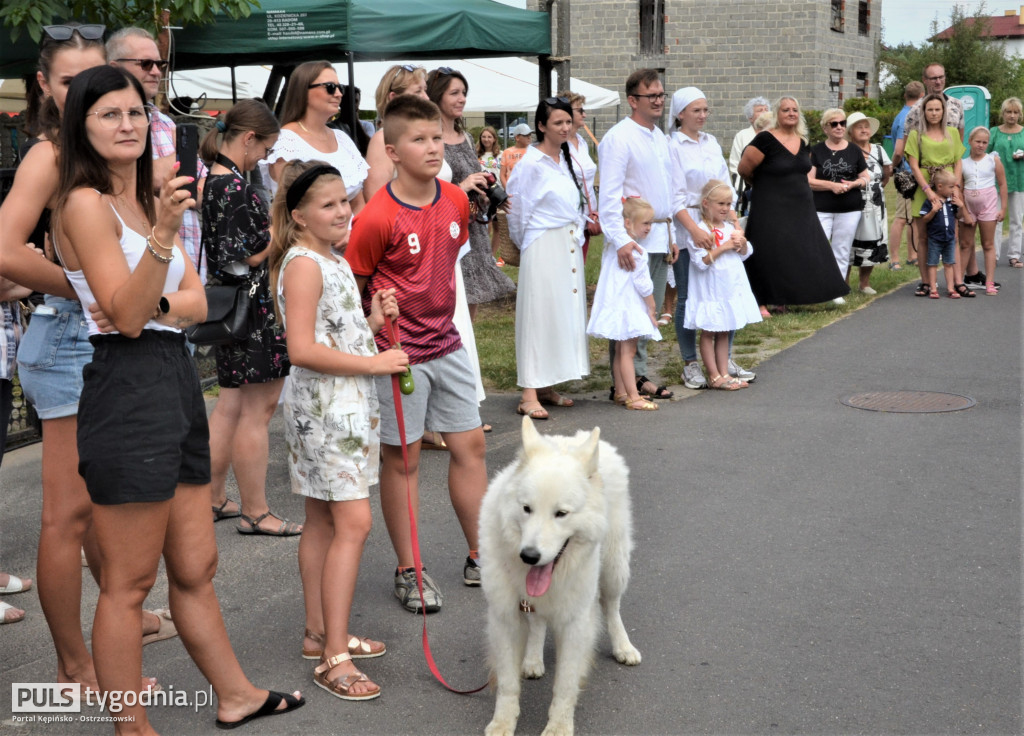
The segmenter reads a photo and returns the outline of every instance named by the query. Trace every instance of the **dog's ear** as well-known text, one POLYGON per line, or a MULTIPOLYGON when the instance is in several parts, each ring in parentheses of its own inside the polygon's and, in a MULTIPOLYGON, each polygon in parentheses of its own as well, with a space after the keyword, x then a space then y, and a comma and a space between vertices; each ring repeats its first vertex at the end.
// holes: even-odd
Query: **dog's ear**
POLYGON ((589 477, 597 473, 599 464, 599 450, 600 428, 596 426, 588 438, 579 447, 576 453, 583 467, 585 474, 589 477))
POLYGON ((542 437, 535 427, 529 416, 524 416, 522 424, 522 441, 524 454, 528 456, 541 447, 543 442, 542 437))

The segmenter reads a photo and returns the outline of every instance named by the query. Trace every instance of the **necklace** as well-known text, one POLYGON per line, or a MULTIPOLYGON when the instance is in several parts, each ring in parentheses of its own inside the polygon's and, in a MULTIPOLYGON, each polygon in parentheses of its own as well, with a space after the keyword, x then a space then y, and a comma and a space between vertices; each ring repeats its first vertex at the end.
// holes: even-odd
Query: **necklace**
POLYGON ((303 131, 304 131, 308 134, 312 135, 309 130, 305 127, 301 120, 296 120, 297 123, 303 131))
POLYGON ((115 209, 122 215, 130 212, 133 224, 140 225, 143 232, 149 228, 149 223, 144 213, 140 213, 138 209, 138 203, 130 201, 123 195, 114 195, 115 203, 115 209), (117 204, 121 205, 118 208, 117 204))

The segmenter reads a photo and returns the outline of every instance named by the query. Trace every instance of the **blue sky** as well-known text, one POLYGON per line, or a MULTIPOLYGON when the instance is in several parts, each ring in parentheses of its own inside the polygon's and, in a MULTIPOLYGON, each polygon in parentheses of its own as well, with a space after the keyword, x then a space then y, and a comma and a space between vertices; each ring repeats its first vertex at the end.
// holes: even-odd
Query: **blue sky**
MULTIPOLYGON (((883 42, 887 45, 897 45, 901 43, 921 44, 929 34, 931 22, 938 16, 940 30, 947 28, 951 10, 955 4, 962 5, 968 13, 973 13, 980 5, 978 1, 964 0, 879 0, 882 6, 883 42)), ((1004 10, 1011 9, 1019 10, 1021 0, 988 0, 985 4, 986 14, 991 15, 1002 14, 1004 10)))

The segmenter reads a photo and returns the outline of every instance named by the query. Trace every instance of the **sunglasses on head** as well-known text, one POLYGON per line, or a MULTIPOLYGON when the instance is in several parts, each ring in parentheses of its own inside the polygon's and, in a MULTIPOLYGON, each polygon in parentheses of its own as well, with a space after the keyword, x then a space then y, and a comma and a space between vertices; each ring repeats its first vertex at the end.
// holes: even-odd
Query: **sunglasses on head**
POLYGON ((44 26, 43 30, 47 37, 54 41, 66 41, 71 39, 74 33, 78 33, 83 39, 90 40, 101 40, 105 32, 105 26, 101 24, 71 25, 60 24, 44 26))
POLYGON ((436 72, 448 76, 458 73, 456 69, 447 66, 437 67, 436 72))
POLYGON ((327 94, 332 96, 343 89, 341 84, 333 82, 324 82, 320 83, 309 84, 309 89, 321 87, 327 92, 327 94))
POLYGON ((848 124, 846 120, 838 120, 834 121, 831 121, 828 123, 829 127, 834 128, 840 127, 840 126, 844 127, 848 124))
POLYGON ((567 97, 559 96, 557 97, 548 97, 543 100, 545 104, 550 105, 555 105, 560 103, 567 104, 569 103, 569 99, 567 97))
POLYGON ((119 59, 116 59, 117 62, 131 62, 136 64, 145 72, 150 72, 155 65, 160 71, 164 71, 167 67, 169 63, 167 60, 151 59, 123 58, 119 59))

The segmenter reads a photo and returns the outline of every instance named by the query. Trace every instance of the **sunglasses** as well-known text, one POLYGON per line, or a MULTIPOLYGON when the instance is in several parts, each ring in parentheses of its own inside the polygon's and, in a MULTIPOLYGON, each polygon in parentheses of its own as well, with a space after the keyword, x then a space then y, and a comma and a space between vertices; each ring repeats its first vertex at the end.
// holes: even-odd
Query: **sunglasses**
POLYGON ((555 105, 561 103, 565 104, 569 104, 569 100, 567 97, 560 96, 556 97, 549 97, 542 100, 548 105, 555 105))
POLYGON ((309 84, 309 90, 317 87, 321 87, 326 91, 328 95, 332 96, 342 90, 342 85, 334 82, 325 82, 321 83, 309 84))
POLYGON ((586 109, 583 107, 574 107, 571 109, 575 112, 580 113, 586 113, 586 109))
POLYGON ((54 41, 69 41, 76 32, 84 39, 89 40, 101 40, 105 32, 105 26, 101 24, 73 25, 60 24, 44 26, 43 30, 47 37, 54 41))
POLYGON ((445 66, 441 66, 443 67, 438 67, 435 71, 440 74, 450 76, 454 74, 458 74, 458 70, 445 66))
POLYGON ((169 63, 168 60, 150 59, 121 58, 114 60, 118 62, 131 62, 136 64, 145 72, 150 72, 155 65, 161 72, 166 69, 169 63))
POLYGON ((844 120, 839 121, 830 121, 827 125, 831 128, 846 127, 848 121, 844 120))

